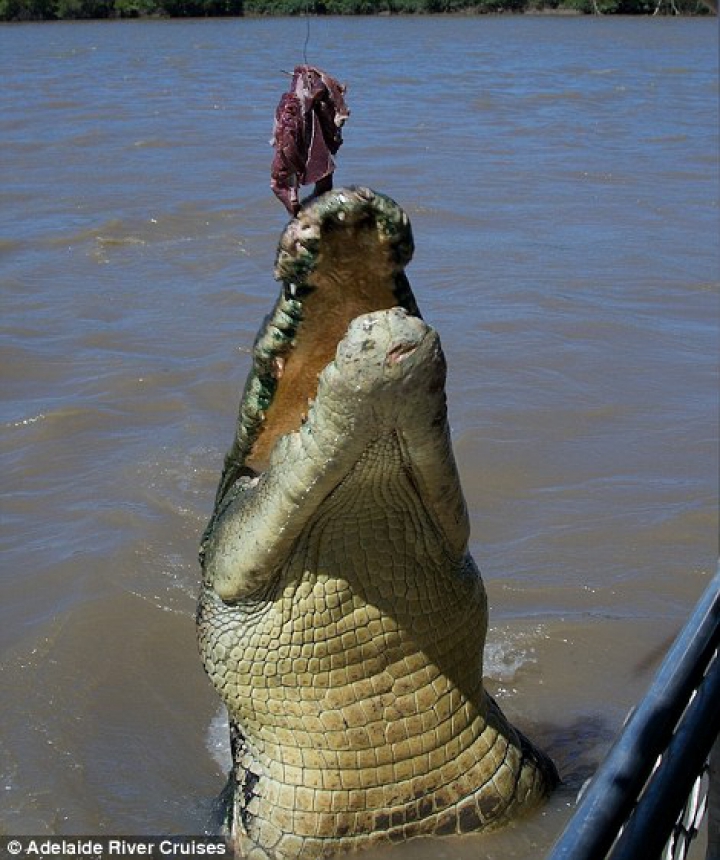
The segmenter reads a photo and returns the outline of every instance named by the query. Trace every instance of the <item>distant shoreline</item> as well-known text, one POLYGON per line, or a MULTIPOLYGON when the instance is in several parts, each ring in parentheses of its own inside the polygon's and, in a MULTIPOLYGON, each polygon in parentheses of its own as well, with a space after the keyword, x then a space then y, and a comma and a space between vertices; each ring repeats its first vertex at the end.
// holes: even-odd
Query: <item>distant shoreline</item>
POLYGON ((475 0, 471 2, 464 0, 0 0, 0 22, 139 19, 244 18, 353 16, 362 17, 471 17, 489 15, 528 15, 569 17, 590 15, 671 16, 713 16, 717 14, 717 0, 475 0))
MULTIPOLYGON (((630 11, 626 8, 618 10, 595 10, 577 7, 591 5, 592 1, 578 0, 574 6, 533 6, 524 8, 495 8, 489 9, 479 8, 475 5, 448 11, 409 10, 366 12, 311 12, 310 17, 318 18, 329 17, 383 17, 387 18, 434 17, 475 17, 521 15, 544 17, 571 18, 606 15, 632 17, 678 17, 689 18, 716 17, 717 8, 707 8, 702 2, 661 0, 657 11, 645 9, 630 11)), ((115 21, 146 20, 165 21, 182 19, 191 20, 214 18, 246 18, 250 20, 265 18, 286 18, 299 17, 307 13, 274 11, 214 11, 208 12, 199 10, 170 12, 163 9, 141 10, 122 8, 89 12, 81 10, 67 14, 58 14, 51 11, 40 13, 33 9, 26 9, 24 0, 0 0, 0 24, 64 21, 115 21)), ((142 0, 126 2, 119 0, 122 7, 144 4, 142 0)))

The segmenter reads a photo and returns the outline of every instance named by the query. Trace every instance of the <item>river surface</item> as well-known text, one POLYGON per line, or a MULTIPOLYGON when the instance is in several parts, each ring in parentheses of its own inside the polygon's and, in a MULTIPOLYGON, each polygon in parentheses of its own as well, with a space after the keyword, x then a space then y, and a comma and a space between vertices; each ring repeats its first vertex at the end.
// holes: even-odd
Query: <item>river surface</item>
POLYGON ((2 569, 0 573, 0 834, 199 834, 224 780, 221 716, 196 652, 193 615, 198 578, 196 551, 233 426, 254 333, 277 293, 271 271, 285 212, 268 189, 273 110, 309 34, 307 58, 348 83, 351 111, 335 182, 367 184, 398 199, 412 218, 418 250, 408 272, 424 315, 440 332, 449 363, 448 395, 455 448, 472 519, 472 549, 486 580, 491 609, 486 682, 508 713, 555 756, 567 784, 537 818, 496 835, 401 846, 376 857, 540 859, 570 813, 577 789, 603 758, 628 709, 642 698, 660 659, 714 572, 717 552, 718 398, 718 19, 460 17, 444 19, 312 19, 297 19, 41 24, 0 27, 0 241, 2 292, 2 569))

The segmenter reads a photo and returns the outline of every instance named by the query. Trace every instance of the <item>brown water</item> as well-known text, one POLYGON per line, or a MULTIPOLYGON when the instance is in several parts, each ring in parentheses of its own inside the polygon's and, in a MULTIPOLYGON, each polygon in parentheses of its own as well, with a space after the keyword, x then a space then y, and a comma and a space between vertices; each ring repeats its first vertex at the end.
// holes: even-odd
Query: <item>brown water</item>
MULTIPOLYGON (((641 698, 665 649, 710 578, 717 554, 718 20, 525 18, 312 20, 307 58, 349 83, 352 113, 336 176, 340 183, 365 183, 394 196, 412 216, 418 249, 409 273, 424 314, 441 332, 450 367, 449 398, 456 451, 472 517, 472 548, 485 577, 491 605, 487 684, 512 716, 555 755, 568 784, 537 819, 494 836, 402 847, 377 857, 540 859, 567 817, 577 788, 602 759, 627 710, 641 698)), ((209 513, 256 327, 276 294, 270 268, 285 215, 268 188, 270 121, 288 69, 302 59, 305 21, 219 21, 31 25, 0 28, 2 363, 3 563, 0 584, 0 834, 137 834, 200 833, 222 780, 217 698, 202 674, 193 639, 197 541, 209 513)))

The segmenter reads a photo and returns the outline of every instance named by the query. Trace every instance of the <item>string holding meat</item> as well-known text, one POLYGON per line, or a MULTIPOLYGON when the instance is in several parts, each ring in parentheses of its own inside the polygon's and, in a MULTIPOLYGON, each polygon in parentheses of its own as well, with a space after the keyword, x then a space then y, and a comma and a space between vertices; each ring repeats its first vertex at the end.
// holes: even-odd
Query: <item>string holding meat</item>
POLYGON ((333 158, 342 143, 342 127, 350 114, 345 101, 346 87, 331 76, 317 68, 307 65, 295 67, 289 90, 281 98, 275 113, 272 143, 275 149, 271 172, 271 188, 292 216, 300 210, 299 186, 315 184, 314 196, 330 190, 335 163, 333 158))

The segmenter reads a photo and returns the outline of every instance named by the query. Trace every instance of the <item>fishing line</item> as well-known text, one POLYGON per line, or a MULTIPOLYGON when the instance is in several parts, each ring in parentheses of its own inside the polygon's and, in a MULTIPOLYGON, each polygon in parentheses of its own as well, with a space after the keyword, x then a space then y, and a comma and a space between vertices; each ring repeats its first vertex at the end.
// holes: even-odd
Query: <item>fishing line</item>
POLYGON ((310 24, 309 7, 310 5, 309 0, 306 0, 305 8, 306 32, 305 40, 303 48, 303 60, 305 65, 308 65, 307 50, 310 38, 310 24))

